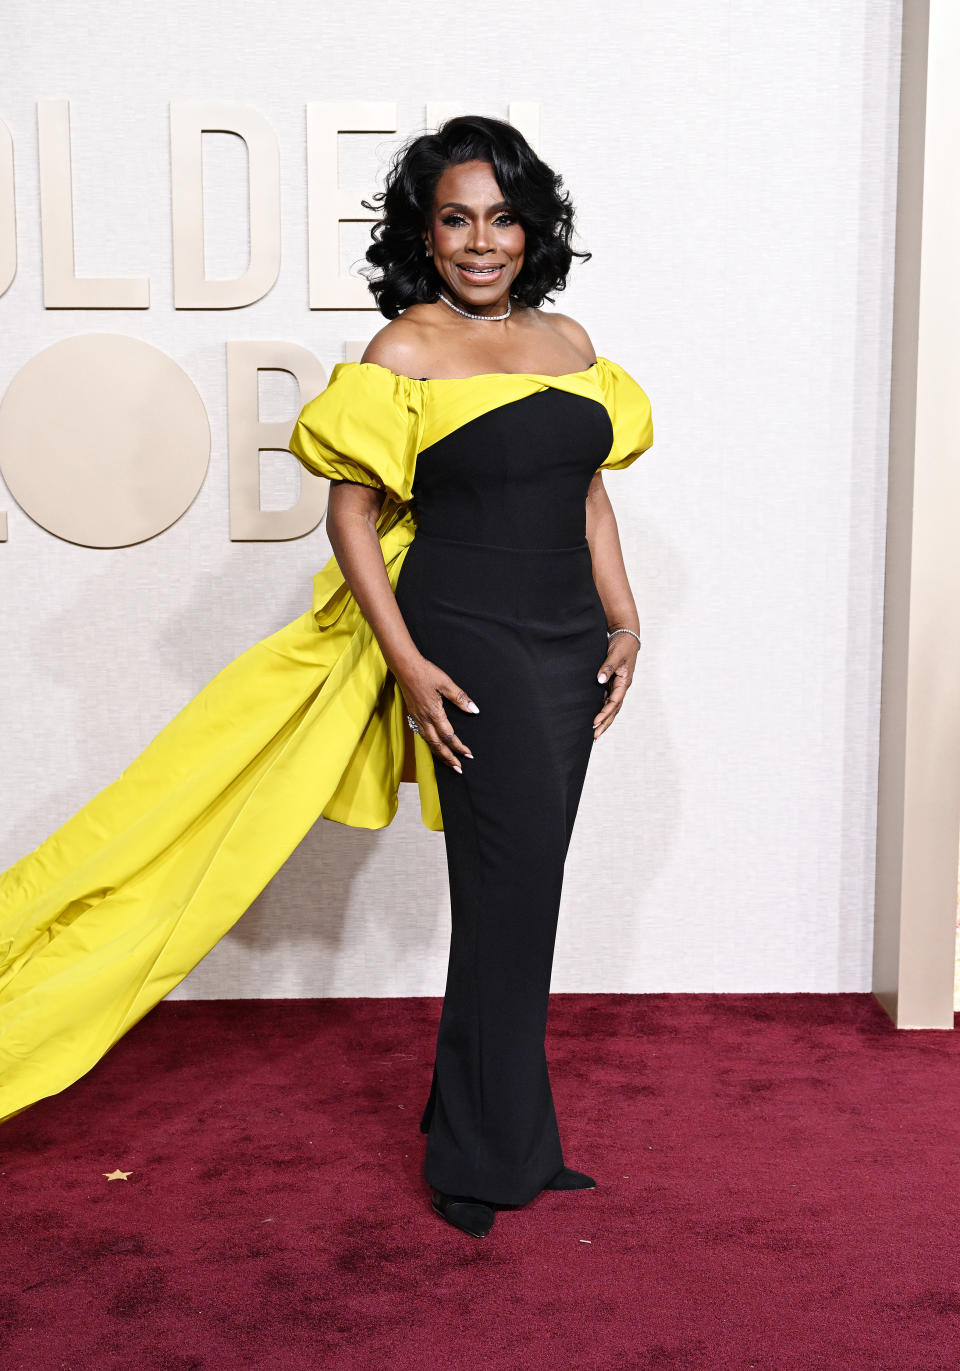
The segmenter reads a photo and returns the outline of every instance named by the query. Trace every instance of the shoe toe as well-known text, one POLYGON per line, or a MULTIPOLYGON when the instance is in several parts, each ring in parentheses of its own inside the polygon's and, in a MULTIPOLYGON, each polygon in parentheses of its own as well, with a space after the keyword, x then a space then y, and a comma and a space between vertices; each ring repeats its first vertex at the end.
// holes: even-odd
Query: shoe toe
POLYGON ((456 1227, 477 1237, 485 1237, 492 1229, 495 1218, 495 1212, 491 1206, 473 1197, 446 1195, 434 1189, 431 1192, 432 1205, 435 1211, 456 1227))
POLYGON ((575 1189, 596 1188, 596 1182, 593 1178, 586 1174, 564 1166, 546 1185, 544 1189, 566 1190, 575 1189))

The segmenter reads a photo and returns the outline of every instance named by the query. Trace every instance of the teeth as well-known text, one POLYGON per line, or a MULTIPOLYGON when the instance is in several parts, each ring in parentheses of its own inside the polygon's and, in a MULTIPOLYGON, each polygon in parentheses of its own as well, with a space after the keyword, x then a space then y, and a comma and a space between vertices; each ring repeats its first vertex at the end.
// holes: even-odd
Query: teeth
POLYGON ((463 266, 460 268, 473 274, 491 274, 501 268, 497 267, 485 268, 481 269, 463 266))

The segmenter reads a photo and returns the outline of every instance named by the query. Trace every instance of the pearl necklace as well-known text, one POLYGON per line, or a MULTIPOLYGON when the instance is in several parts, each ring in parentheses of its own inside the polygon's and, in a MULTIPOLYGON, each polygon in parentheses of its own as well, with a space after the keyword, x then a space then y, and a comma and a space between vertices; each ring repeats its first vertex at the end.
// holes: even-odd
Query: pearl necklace
POLYGON ((462 310, 445 297, 442 291, 439 291, 439 298, 450 307, 465 317, 473 319, 488 320, 502 320, 510 317, 512 303, 508 296, 508 308, 506 312, 498 315, 489 315, 477 314, 462 310))

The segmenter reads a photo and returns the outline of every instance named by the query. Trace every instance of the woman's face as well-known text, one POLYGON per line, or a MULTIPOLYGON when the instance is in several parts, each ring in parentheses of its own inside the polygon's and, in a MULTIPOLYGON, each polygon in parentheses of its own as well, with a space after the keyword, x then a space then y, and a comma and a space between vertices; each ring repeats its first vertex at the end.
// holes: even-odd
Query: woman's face
POLYGON ((510 287, 522 268, 524 257, 525 231, 498 187, 491 164, 479 159, 447 167, 437 182, 433 208, 423 236, 447 292, 455 302, 473 313, 503 313, 507 307, 510 287))

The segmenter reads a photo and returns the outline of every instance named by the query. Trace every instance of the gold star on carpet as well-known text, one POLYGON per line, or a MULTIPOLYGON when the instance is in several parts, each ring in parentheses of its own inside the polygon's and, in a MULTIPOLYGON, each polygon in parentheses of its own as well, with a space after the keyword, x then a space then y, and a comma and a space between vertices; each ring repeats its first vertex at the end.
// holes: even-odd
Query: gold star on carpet
POLYGON ((132 1172, 125 1172, 120 1170, 116 1170, 112 1173, 102 1173, 108 1181, 119 1180, 126 1180, 132 1172))

